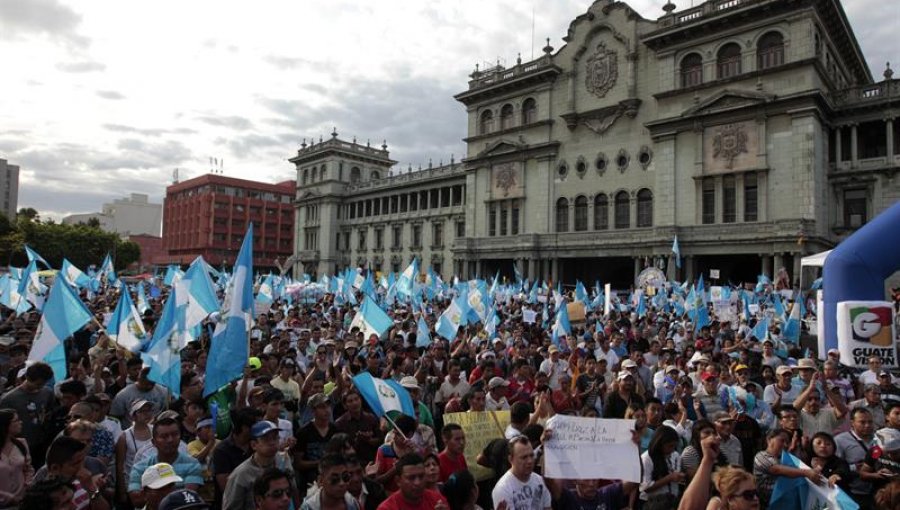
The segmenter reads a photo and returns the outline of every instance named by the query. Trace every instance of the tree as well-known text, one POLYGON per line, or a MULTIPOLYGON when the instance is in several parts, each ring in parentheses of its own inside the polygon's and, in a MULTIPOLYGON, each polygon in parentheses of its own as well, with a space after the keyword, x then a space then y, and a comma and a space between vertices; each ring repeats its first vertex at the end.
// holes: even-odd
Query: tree
POLYGON ((99 219, 95 217, 92 217, 87 220, 86 225, 87 226, 91 228, 101 229, 101 224, 99 219))
POLYGON ((125 240, 119 240, 116 247, 115 267, 117 271, 123 270, 140 259, 141 253, 140 247, 136 242, 125 240))
POLYGON ((20 208, 17 215, 19 219, 23 219, 29 221, 40 222, 40 217, 38 211, 30 207, 25 208, 20 208))

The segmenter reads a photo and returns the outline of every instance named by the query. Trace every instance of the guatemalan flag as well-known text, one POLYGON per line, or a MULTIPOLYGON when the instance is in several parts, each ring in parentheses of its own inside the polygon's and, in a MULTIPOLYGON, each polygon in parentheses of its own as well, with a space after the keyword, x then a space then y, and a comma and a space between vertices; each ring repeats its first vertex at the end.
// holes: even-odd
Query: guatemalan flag
POLYGON ((67 374, 64 341, 92 320, 92 316, 80 299, 74 293, 63 278, 57 278, 52 288, 48 299, 43 310, 43 314, 36 333, 34 342, 28 356, 28 360, 44 361, 52 367, 55 380, 59 382, 65 379, 67 374))
POLYGON ((353 377, 353 383, 374 413, 380 418, 390 411, 396 411, 415 418, 415 412, 412 400, 407 390, 394 380, 374 378, 369 372, 363 372, 353 377))
POLYGON ((140 316, 136 307, 133 302, 127 289, 127 287, 123 287, 118 303, 111 317, 107 328, 108 336, 120 346, 132 352, 138 352, 148 338, 140 316))
POLYGON ((441 315, 438 320, 436 325, 435 332, 442 337, 452 342, 456 338, 457 332, 461 324, 463 313, 455 298, 441 315))
MULTIPOLYGON (((796 478, 778 477, 774 486, 768 510, 858 510, 860 506, 842 490, 838 487, 821 486, 817 485, 805 478, 796 478)), ((788 452, 782 452, 781 465, 797 469, 810 469, 810 467, 788 452)))
POLYGON ((30 247, 26 243, 25 248, 27 257, 30 262, 34 261, 35 262, 39 262, 48 268, 52 267, 43 257, 30 247))
POLYGON ((252 325, 254 307, 253 284, 253 226, 251 222, 245 235, 234 269, 234 273, 226 292, 224 312, 221 321, 217 324, 213 334, 207 363, 204 396, 214 393, 223 386, 241 377, 249 357, 249 332, 252 325))
POLYGON ((146 350, 141 356, 144 361, 150 369, 148 379, 169 389, 176 399, 180 396, 181 368, 181 347, 180 339, 183 335, 185 327, 184 315, 185 307, 179 307, 177 294, 185 291, 181 288, 173 288, 166 302, 161 315, 146 350))
POLYGON ((70 285, 80 288, 85 288, 89 287, 91 281, 90 277, 66 259, 64 257, 61 270, 64 276, 70 285))
POLYGON ((363 302, 351 323, 350 328, 357 327, 362 330, 367 340, 373 333, 380 338, 394 324, 391 319, 369 296, 365 296, 363 302))

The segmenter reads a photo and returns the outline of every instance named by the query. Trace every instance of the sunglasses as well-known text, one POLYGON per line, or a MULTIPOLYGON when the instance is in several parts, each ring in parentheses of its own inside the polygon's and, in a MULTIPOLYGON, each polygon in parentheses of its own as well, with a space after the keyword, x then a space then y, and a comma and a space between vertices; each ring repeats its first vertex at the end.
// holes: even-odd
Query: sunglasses
POLYGON ((329 484, 336 485, 342 482, 347 483, 351 480, 352 476, 348 470, 339 474, 332 474, 329 478, 329 484))
POLYGON ((733 497, 740 497, 747 501, 753 501, 759 499, 759 492, 755 489, 750 489, 734 495, 733 497))
POLYGON ((289 489, 276 489, 266 493, 266 498, 276 499, 280 499, 286 497, 290 497, 290 493, 289 489))

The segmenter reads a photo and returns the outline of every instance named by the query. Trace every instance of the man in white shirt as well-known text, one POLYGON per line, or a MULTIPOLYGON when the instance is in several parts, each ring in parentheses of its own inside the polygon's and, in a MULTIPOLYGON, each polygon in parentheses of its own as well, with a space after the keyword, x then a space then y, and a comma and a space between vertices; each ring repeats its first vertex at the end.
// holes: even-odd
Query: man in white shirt
POLYGON ((510 441, 509 452, 510 469, 498 480, 492 492, 493 507, 497 508, 504 502, 507 509, 537 510, 549 510, 551 506, 551 495, 542 477, 534 472, 535 456, 534 450, 527 437, 521 436, 510 441))
POLYGON ((567 361, 560 359, 559 347, 552 345, 548 348, 549 358, 544 360, 538 369, 548 375, 549 379, 549 385, 551 389, 556 390, 560 388, 559 377, 560 374, 568 371, 569 366, 567 361))
POLYGON ((507 387, 511 384, 508 381, 500 377, 492 377, 488 383, 488 391, 486 398, 485 409, 488 411, 505 410, 509 410, 510 406, 506 398, 507 387))
MULTIPOLYGON (((869 369, 860 374, 858 378, 859 382, 862 387, 869 385, 879 385, 879 375, 882 370, 882 361, 880 357, 876 356, 869 356, 868 363, 869 369)), ((896 383, 896 379, 892 377, 892 381, 896 383)))
POLYGON ((469 393, 471 387, 466 381, 461 378, 461 366, 459 360, 449 360, 448 373, 435 395, 435 404, 443 404, 455 397, 460 398, 469 393))

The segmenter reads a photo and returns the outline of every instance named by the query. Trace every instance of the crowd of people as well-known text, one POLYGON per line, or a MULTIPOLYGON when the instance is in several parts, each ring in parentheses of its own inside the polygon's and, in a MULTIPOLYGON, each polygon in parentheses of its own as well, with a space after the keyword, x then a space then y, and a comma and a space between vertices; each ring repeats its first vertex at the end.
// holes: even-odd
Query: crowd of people
MULTIPOLYGON (((565 336, 523 316, 542 307, 512 293, 492 304, 499 321, 490 334, 478 322, 461 328, 451 341, 434 334, 435 321, 449 301, 439 296, 416 308, 398 301, 385 308, 394 323, 384 335, 367 335, 351 324, 356 308, 328 293, 291 303, 279 298, 255 318, 249 336, 250 355, 242 378, 204 398, 203 389, 210 338, 208 329, 181 351, 181 383, 176 393, 151 380, 141 357, 115 346, 103 328, 119 291, 81 296, 97 319, 66 341, 67 378, 55 381, 49 364, 26 360, 41 317, 36 311, 19 314, 0 306, 0 385, 0 509, 46 510, 59 509, 387 510, 664 509, 766 509, 778 477, 804 478, 823 486, 839 486, 863 508, 900 509, 900 385, 878 357, 869 358, 867 371, 848 369, 835 349, 822 357, 784 341, 777 319, 762 338, 753 334, 756 318, 721 321, 711 308, 711 324, 697 329, 684 315, 650 306, 646 312, 591 310, 565 336), (557 414, 635 420, 634 440, 640 455, 641 481, 552 479, 543 475, 542 444, 554 433, 548 422, 557 414), (375 416, 351 378, 363 372, 394 381, 409 391, 416 414, 375 416), (466 430, 444 417, 451 413, 509 410, 510 421, 502 437, 491 441, 475 459, 466 457, 466 430), (790 452, 809 467, 785 466, 782 452, 790 452), (418 342, 420 318, 430 327, 430 342, 418 342)), ((164 289, 141 318, 149 332, 159 319, 166 296, 164 289)), ((553 312, 554 295, 544 300, 553 312)))

